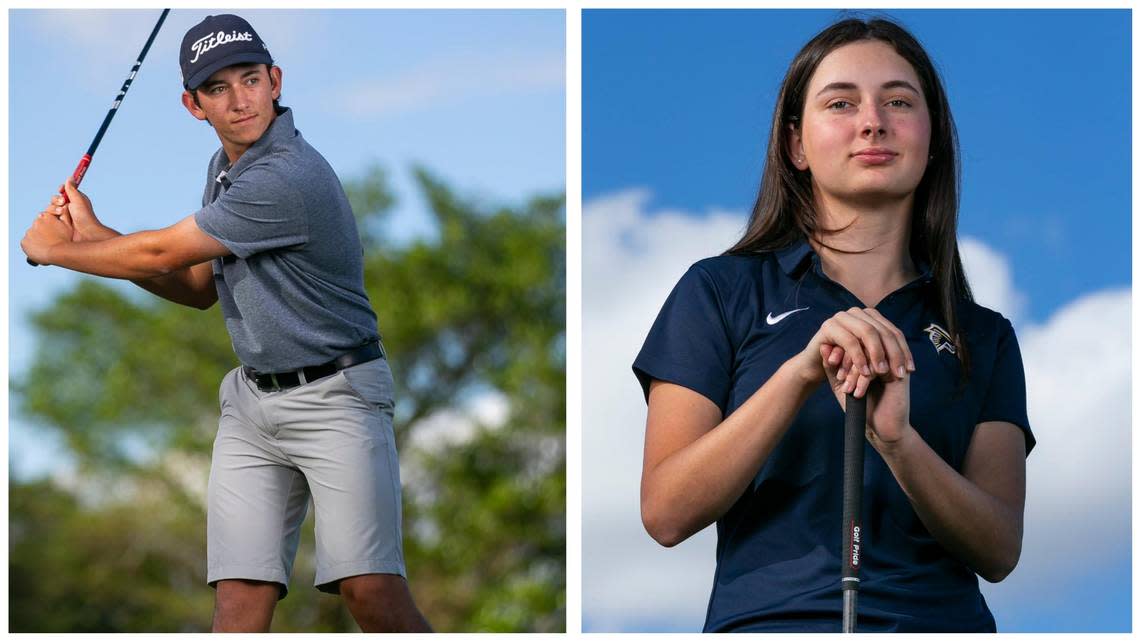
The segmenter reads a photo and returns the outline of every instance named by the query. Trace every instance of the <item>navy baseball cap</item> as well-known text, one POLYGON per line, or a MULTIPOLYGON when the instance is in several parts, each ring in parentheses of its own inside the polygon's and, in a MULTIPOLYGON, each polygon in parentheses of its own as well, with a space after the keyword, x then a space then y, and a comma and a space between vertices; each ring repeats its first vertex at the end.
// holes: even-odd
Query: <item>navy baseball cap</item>
POLYGON ((236 15, 225 14, 209 16, 186 32, 179 53, 180 65, 185 89, 193 91, 219 70, 235 64, 252 63, 272 64, 273 60, 265 44, 247 21, 236 15))

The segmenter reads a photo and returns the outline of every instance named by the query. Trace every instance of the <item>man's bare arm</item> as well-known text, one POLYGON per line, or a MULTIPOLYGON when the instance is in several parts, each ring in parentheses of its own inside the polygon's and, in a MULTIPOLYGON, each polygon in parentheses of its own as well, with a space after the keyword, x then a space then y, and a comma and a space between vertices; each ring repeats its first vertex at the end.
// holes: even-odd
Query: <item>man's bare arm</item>
POLYGON ((132 280, 136 285, 158 296, 176 303, 205 310, 212 306, 218 299, 211 262, 205 262, 185 268, 168 275, 150 279, 132 280))
MULTIPOLYGON (((207 309, 218 299, 210 263, 201 263, 166 275, 150 279, 135 279, 134 283, 150 292, 173 302, 201 309, 207 309)), ((100 241, 120 237, 121 233, 103 224, 96 216, 89 198, 76 187, 69 179, 60 189, 67 192, 68 199, 59 194, 53 195, 51 202, 43 212, 57 217, 73 227, 71 241, 100 241)))
POLYGON ((165 229, 153 231, 145 231, 94 241, 70 241, 70 227, 56 217, 41 215, 25 236, 22 246, 30 258, 42 264, 56 265, 81 272, 105 277, 144 281, 157 279, 156 288, 177 284, 193 291, 203 288, 209 268, 208 261, 231 253, 226 247, 202 231, 192 215, 165 229), (183 277, 175 275, 191 267, 183 277))

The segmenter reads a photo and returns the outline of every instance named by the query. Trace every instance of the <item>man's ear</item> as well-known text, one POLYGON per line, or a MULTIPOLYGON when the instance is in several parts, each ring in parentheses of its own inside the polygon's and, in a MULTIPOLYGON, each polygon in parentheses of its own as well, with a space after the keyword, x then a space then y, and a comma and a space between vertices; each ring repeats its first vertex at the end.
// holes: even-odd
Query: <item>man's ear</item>
POLYGON ((790 156, 789 160, 799 171, 804 171, 809 168, 803 147, 802 131, 796 123, 788 123, 786 133, 787 139, 787 149, 790 156))
POLYGON ((283 76, 281 68, 277 66, 271 66, 269 70, 269 74, 272 90, 273 88, 273 99, 279 99, 282 92, 282 78, 283 76))
POLYGON ((206 120, 206 114, 196 102, 195 103, 194 96, 188 91, 184 90, 181 98, 183 106, 197 119, 202 120, 206 120))

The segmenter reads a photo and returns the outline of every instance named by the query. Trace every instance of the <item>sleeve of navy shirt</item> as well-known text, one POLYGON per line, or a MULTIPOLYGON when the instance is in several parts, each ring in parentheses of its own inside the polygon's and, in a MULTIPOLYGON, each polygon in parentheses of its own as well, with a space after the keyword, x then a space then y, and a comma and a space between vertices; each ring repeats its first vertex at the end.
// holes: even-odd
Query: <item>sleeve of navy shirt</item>
POLYGON ((264 165, 247 167, 222 194, 195 214, 195 219, 200 229, 223 244, 235 255, 244 259, 261 252, 305 244, 309 238, 308 222, 302 194, 281 174, 264 165))
POLYGON ((707 272, 698 264, 692 266, 679 281, 664 304, 649 333, 633 367, 647 400, 651 381, 655 379, 672 383, 694 390, 715 403, 724 415, 730 392, 733 352, 726 326, 720 297, 715 284, 707 272))
POLYGON ((1017 339, 1011 324, 1007 319, 1001 318, 998 333, 994 370, 982 404, 978 422, 1001 421, 1012 423, 1023 430, 1026 442, 1026 456, 1032 450, 1036 442, 1028 421, 1025 379, 1022 359, 1017 339))

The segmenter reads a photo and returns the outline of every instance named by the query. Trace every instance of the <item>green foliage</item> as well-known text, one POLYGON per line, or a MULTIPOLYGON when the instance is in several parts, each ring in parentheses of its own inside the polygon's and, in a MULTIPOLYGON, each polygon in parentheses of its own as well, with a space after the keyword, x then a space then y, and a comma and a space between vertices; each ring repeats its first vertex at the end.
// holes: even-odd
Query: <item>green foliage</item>
POLYGON ((75 497, 45 481, 25 485, 11 484, 9 534, 10 556, 10 631, 79 632, 138 630, 165 632, 209 630, 213 595, 201 586, 200 569, 205 552, 203 521, 191 510, 171 509, 163 504, 161 493, 143 493, 130 503, 115 502, 98 509, 85 509, 75 497))
MULTIPOLYGON (((382 168, 346 185, 366 246, 365 279, 397 381, 397 438, 404 473, 405 547, 411 589, 430 622, 440 631, 564 631, 565 622, 565 271, 563 197, 537 197, 517 207, 487 207, 456 195, 439 179, 419 168, 415 177, 438 223, 438 237, 396 247, 377 232, 395 201, 382 168), (481 419, 470 403, 499 398, 502 412, 481 419), (464 429, 437 426, 465 422, 464 429)), ((217 414, 217 386, 226 371, 237 365, 218 309, 202 312, 155 300, 143 303, 89 278, 34 316, 39 341, 33 368, 12 389, 23 413, 61 434, 80 464, 75 480, 65 488, 47 481, 10 485, 11 631, 201 631, 209 628, 213 594, 205 584, 205 484, 217 414)), ((273 631, 345 631, 357 628, 338 598, 314 591, 312 516, 304 529, 289 596, 278 605, 273 631)))

